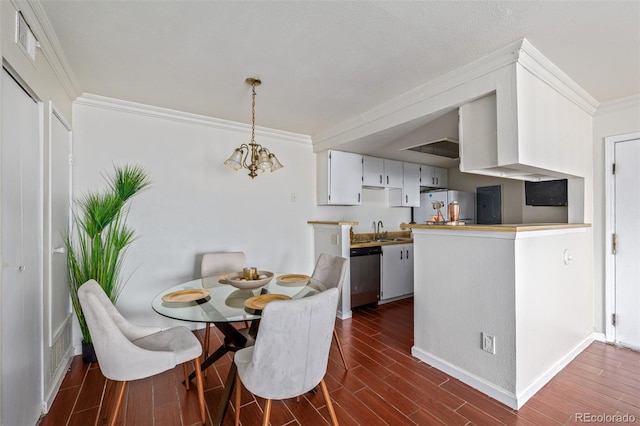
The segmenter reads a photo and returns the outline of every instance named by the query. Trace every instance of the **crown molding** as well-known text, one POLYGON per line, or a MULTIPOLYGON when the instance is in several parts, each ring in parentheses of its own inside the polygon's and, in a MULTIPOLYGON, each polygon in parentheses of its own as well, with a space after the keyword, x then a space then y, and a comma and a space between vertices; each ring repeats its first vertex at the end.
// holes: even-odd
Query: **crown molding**
POLYGON ((325 141, 333 139, 359 128, 382 120, 390 115, 410 108, 415 105, 476 79, 514 64, 518 64, 580 107, 591 115, 595 112, 599 102, 583 89, 541 53, 527 40, 523 38, 507 45, 491 53, 421 85, 397 97, 327 130, 313 136, 314 144, 318 145, 325 141))
POLYGON ((640 108, 640 94, 630 96, 626 97, 615 100, 600 104, 595 114, 597 116, 603 115, 633 108, 640 108))
POLYGON ((313 136, 313 140, 317 143, 334 137, 383 118, 399 111, 406 109, 470 81, 517 62, 523 40, 518 40, 485 56, 460 67, 404 93, 399 96, 357 116, 347 120, 332 128, 313 136))
POLYGON ((40 0, 11 0, 15 8, 24 14, 40 46, 39 48, 44 58, 49 64, 68 96, 72 100, 82 94, 82 90, 53 29, 53 28, 41 4, 40 0))
POLYGON ((593 115, 598 107, 599 102, 548 59, 527 40, 523 38, 519 53, 518 63, 542 81, 576 104, 586 112, 593 115))
MULTIPOLYGON (((133 102, 90 94, 85 93, 75 100, 74 105, 80 105, 122 112, 160 119, 213 128, 228 131, 246 133, 250 132, 251 126, 247 124, 221 119, 175 110, 142 104, 133 102)), ((256 135, 284 140, 311 145, 311 136, 285 131, 256 126, 256 135)))

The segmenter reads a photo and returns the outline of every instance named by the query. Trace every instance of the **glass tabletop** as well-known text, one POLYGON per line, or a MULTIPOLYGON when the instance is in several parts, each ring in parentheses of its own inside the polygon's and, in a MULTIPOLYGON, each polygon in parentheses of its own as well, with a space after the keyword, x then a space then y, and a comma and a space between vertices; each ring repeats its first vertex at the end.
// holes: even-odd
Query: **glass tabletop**
POLYGON ((294 300, 316 294, 327 289, 320 281, 311 278, 287 280, 287 274, 279 273, 274 273, 270 282, 259 288, 251 290, 236 288, 224 280, 224 276, 201 278, 169 288, 155 296, 152 302, 152 309, 162 315, 174 319, 195 322, 212 323, 249 321, 260 318, 261 312, 245 307, 244 302, 251 297, 263 294, 281 294, 289 296, 294 300), (163 301, 163 296, 177 291, 188 290, 202 290, 203 288, 211 292, 207 297, 195 301, 185 302, 171 302, 163 301))

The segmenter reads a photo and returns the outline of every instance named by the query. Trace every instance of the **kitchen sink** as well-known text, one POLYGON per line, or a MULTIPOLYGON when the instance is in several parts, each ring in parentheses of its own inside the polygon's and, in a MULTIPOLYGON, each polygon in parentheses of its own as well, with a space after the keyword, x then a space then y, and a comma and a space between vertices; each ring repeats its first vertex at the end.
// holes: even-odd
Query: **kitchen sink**
POLYGON ((412 239, 410 238, 377 238, 379 239, 361 240, 357 242, 361 243, 382 242, 395 242, 408 241, 412 241, 412 239))

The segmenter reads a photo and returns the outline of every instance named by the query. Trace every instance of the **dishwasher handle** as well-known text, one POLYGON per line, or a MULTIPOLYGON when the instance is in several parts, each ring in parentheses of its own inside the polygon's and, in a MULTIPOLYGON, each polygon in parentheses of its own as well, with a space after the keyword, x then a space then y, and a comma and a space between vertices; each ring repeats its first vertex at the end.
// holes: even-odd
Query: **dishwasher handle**
POLYGON ((350 249, 350 257, 354 257, 374 255, 378 255, 382 254, 382 251, 381 246, 374 246, 372 247, 368 247, 354 248, 350 249))

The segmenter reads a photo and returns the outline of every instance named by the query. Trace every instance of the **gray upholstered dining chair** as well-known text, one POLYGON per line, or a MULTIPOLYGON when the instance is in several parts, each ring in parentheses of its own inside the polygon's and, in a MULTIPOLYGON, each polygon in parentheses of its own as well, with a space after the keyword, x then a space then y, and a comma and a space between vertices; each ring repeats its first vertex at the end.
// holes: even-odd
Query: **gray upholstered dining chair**
POLYGON ((185 376, 185 386, 189 388, 186 363, 193 360, 196 374, 201 420, 204 425, 206 420, 204 400, 203 381, 200 363, 202 348, 199 341, 189 329, 183 326, 173 327, 165 330, 155 327, 142 327, 131 323, 119 313, 99 284, 94 280, 90 280, 79 287, 78 296, 92 339, 101 372, 107 379, 121 383, 114 409, 109 424, 114 426, 121 405, 127 382, 152 376, 173 368, 182 363, 185 376))
MULTIPOLYGON (((337 288, 340 294, 341 294, 346 274, 347 266, 347 259, 343 257, 335 256, 324 253, 321 253, 318 258, 311 277, 323 283, 328 288, 337 288)), ((348 370, 345 355, 338 335, 334 327, 333 334, 336 341, 343 363, 345 370, 348 370)))
MULTIPOLYGON (((205 253, 202 258, 201 267, 201 278, 215 276, 233 272, 240 272, 246 265, 246 256, 244 252, 213 252, 211 253, 205 253)), ((209 353, 210 331, 212 325, 206 324, 203 346, 203 359, 207 358, 209 353)), ((218 281, 207 281, 203 280, 203 287, 207 288, 207 286, 215 284, 218 281)))
POLYGON ((339 293, 336 287, 317 294, 299 299, 282 301, 273 301, 266 305, 262 313, 259 332, 254 346, 242 349, 235 353, 234 362, 237 367, 235 401, 235 425, 239 424, 242 384, 253 394, 266 399, 263 417, 263 425, 268 426, 271 408, 271 400, 292 398, 305 393, 320 385, 333 425, 339 424, 324 380, 326 373, 339 293))

